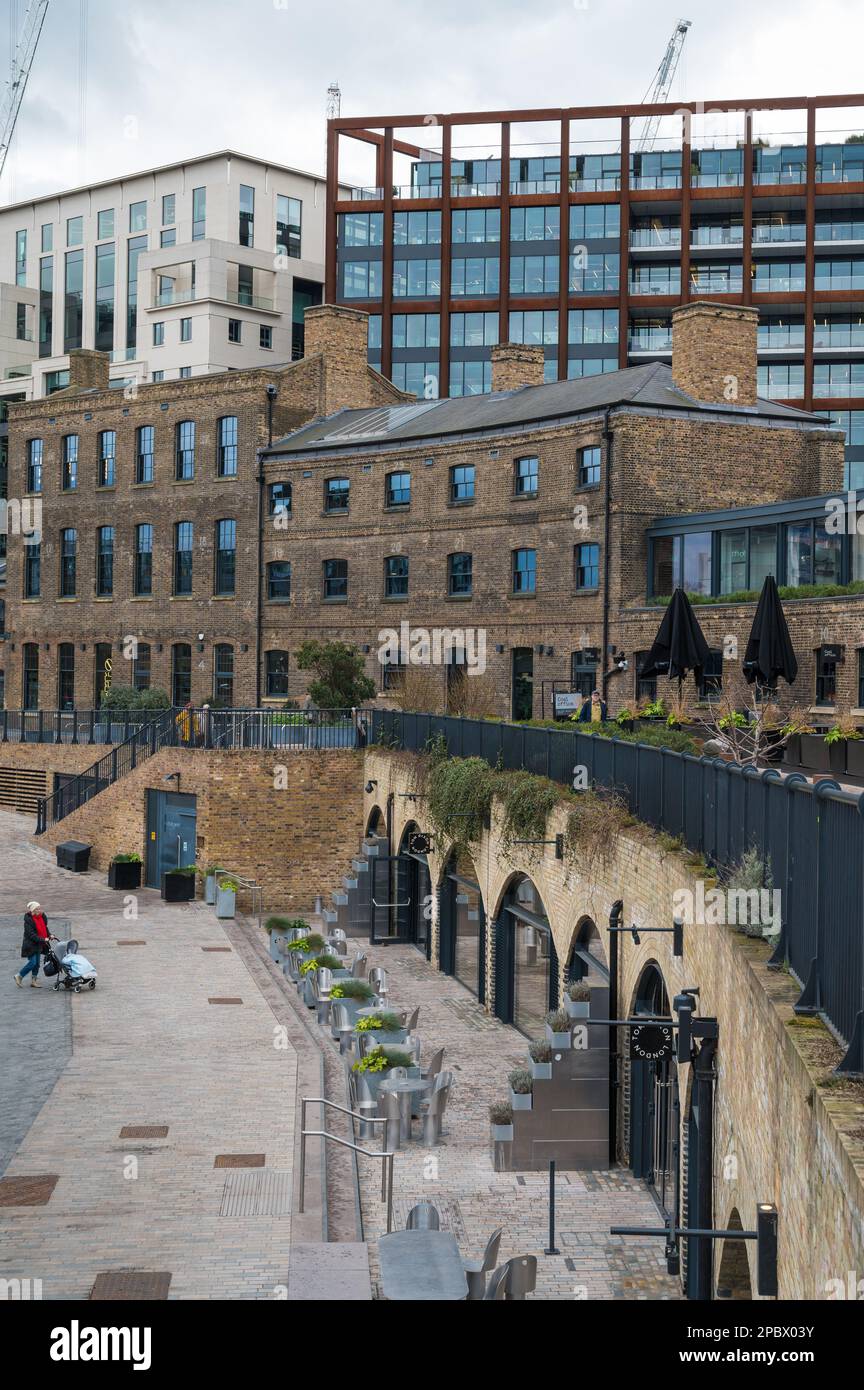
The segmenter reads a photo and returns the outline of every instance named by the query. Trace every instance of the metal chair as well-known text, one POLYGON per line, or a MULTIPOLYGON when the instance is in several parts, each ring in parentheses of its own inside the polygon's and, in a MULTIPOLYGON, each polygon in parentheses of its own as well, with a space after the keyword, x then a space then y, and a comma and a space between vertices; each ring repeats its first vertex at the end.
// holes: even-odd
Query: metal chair
POLYGON ((505 1283, 507 1300, 524 1300, 527 1294, 533 1292, 536 1286, 537 1260, 534 1256, 513 1257, 503 1267, 507 1272, 505 1283))
POLYGON ((387 1122, 384 1133, 385 1141, 383 1148, 387 1152, 393 1152, 399 1149, 401 1140, 401 1120, 399 1098, 395 1092, 383 1089, 378 1092, 377 1110, 379 1116, 385 1118, 387 1122))
POLYGON ((417 1026, 420 1012, 420 1006, 417 1006, 409 1016, 405 1010, 403 1017, 406 1019, 403 1025, 407 1030, 409 1034, 413 1033, 417 1026))
POLYGON ((449 1096, 450 1088, 446 1086, 432 1091, 422 1115, 423 1125, 423 1142, 428 1146, 434 1146, 441 1138, 443 1116, 449 1096))
POLYGON ((359 1133, 361 1138, 366 1139, 377 1137, 377 1127, 367 1123, 367 1119, 375 1117, 377 1113, 377 1102, 372 1096, 365 1079, 362 1074, 358 1074, 349 1069, 349 1093, 351 1109, 362 1115, 359 1125, 359 1133))
POLYGON ((495 1269, 504 1228, 498 1228, 489 1238, 483 1255, 480 1259, 463 1258, 463 1266, 468 1284, 468 1301, 482 1301, 485 1295, 486 1274, 495 1269))
MULTIPOLYGON (((435 1078, 431 1089, 418 1098, 415 1113, 418 1118, 424 1119, 428 1110, 431 1098, 434 1093, 443 1089, 449 1090, 454 1078, 453 1073, 448 1071, 439 1073, 435 1078)), ((442 1126, 440 1133, 445 1133, 442 1126)))
MULTIPOLYGON (((483 1295, 484 1300, 504 1301, 506 1296, 508 1265, 506 1264, 494 1270, 483 1295)), ((469 1279, 469 1300, 471 1297, 469 1279)))
POLYGON ((374 1032, 361 1032, 356 1034, 357 1042, 357 1048, 360 1058, 364 1057, 378 1045, 376 1039, 374 1032))
POLYGON ((388 978, 386 970, 382 967, 373 967, 368 973, 368 981, 370 985, 381 1000, 385 1000, 389 992, 388 978))
POLYGON ((316 971, 318 998, 328 1000, 333 986, 333 975, 332 970, 326 967, 318 967, 316 971))
POLYGON ((393 1066, 388 1073, 388 1077, 393 1080, 402 1080, 407 1079, 407 1068, 403 1066, 393 1066))
POLYGON ((331 937, 327 937, 327 945, 330 952, 342 957, 346 957, 348 949, 347 945, 347 941, 344 937, 340 938, 331 937))
POLYGON ((409 1213, 406 1225, 406 1230, 431 1230, 436 1231, 440 1229, 440 1218, 437 1208, 432 1204, 425 1201, 414 1206, 409 1213))
POLYGON ((421 1077, 424 1079, 434 1078, 440 1072, 444 1056, 445 1050, 442 1046, 431 1058, 429 1063, 426 1068, 421 1067, 421 1077))
POLYGON ((346 1006, 338 1000, 330 1001, 329 1021, 332 1033, 339 1041, 340 1051, 343 1055, 352 1051, 353 1043, 353 1021, 346 1006))
POLYGON ((357 953, 354 957, 351 968, 351 975, 355 978, 361 978, 366 974, 367 956, 363 953, 357 953))

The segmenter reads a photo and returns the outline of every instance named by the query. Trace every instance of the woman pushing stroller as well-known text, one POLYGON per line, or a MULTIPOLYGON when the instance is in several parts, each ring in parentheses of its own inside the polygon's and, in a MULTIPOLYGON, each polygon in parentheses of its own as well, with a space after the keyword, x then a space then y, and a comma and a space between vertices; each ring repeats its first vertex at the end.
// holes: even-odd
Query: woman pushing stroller
POLYGON ((13 976, 17 986, 22 988, 25 975, 31 974, 31 987, 39 987, 38 973, 42 955, 47 951, 50 938, 47 923, 47 919, 38 902, 32 900, 27 906, 24 921, 24 932, 22 941, 21 956, 27 960, 25 966, 13 976))

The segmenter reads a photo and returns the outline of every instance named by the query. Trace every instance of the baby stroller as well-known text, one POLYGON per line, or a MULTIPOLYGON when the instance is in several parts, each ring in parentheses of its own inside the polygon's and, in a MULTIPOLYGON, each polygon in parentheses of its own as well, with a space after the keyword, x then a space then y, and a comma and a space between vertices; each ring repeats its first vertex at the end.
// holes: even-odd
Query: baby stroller
POLYGON ((79 992, 84 988, 95 989, 97 973, 87 958, 78 953, 78 942, 74 939, 59 941, 55 938, 50 938, 44 965, 44 973, 47 978, 54 978, 53 989, 58 992, 61 987, 79 992))

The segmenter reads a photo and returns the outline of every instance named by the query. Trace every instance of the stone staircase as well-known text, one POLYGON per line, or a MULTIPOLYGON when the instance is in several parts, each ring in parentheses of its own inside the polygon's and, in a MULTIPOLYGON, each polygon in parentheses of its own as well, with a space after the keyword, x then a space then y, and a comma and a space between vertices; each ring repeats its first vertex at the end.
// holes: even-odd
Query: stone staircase
POLYGON ((323 907, 324 924, 330 929, 337 927, 345 931, 348 937, 362 937, 368 940, 370 927, 371 895, 369 878, 371 861, 388 854, 388 843, 386 837, 371 835, 361 842, 357 855, 352 858, 349 871, 343 877, 341 887, 332 893, 330 902, 323 907))

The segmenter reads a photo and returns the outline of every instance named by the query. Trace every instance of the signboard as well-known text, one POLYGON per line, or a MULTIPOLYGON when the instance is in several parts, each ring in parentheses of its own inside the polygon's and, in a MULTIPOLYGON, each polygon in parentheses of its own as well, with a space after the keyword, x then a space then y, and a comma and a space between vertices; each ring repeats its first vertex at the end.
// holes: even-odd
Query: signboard
POLYGON ((577 692, 553 692, 553 706, 555 715, 577 712, 583 703, 583 696, 577 692))
POLYGON ((672 1025, 654 1024, 635 1024, 630 1029, 630 1060, 661 1060, 672 1057, 674 1048, 672 1025))
POLYGON ((409 841, 409 848, 412 853, 417 855, 428 854, 432 847, 432 840, 430 835, 416 832, 411 834, 409 841))
POLYGON ((104 660, 104 675, 103 692, 109 691, 111 687, 113 664, 113 660, 109 657, 104 660))

